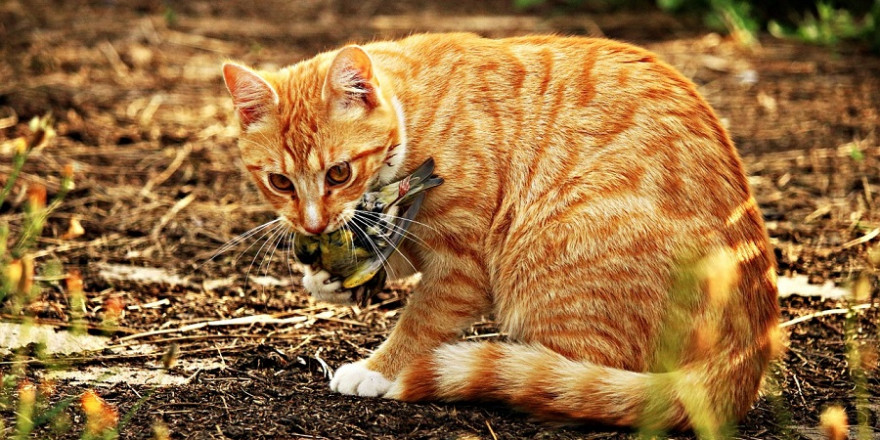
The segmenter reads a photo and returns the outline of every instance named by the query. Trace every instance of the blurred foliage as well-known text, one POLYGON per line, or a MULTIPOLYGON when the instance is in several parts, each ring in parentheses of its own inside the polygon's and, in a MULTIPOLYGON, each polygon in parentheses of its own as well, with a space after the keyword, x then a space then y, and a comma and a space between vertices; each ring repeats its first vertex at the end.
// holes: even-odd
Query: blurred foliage
MULTIPOLYGON (((51 202, 47 204, 47 188, 37 183, 26 186, 26 200, 17 216, 21 219, 16 238, 12 240, 12 230, 6 219, 0 219, 0 303, 8 298, 12 301, 7 305, 15 315, 40 291, 39 283, 35 283, 35 266, 32 254, 37 244, 37 238, 41 236, 49 214, 60 205, 62 199, 73 186, 73 174, 64 172, 59 190, 51 202)), ((55 135, 51 115, 40 118, 35 118, 29 122, 30 135, 17 138, 5 144, 4 150, 11 150, 12 158, 12 168, 0 193, 0 206, 2 206, 15 187, 20 174, 29 155, 43 148, 52 141, 55 135)))
POLYGON ((699 15, 710 29, 727 32, 744 45, 755 44, 759 32, 766 31, 778 38, 791 38, 814 44, 833 46, 845 41, 851 41, 866 44, 874 50, 880 50, 880 0, 784 0, 773 2, 754 2, 750 0, 513 0, 514 5, 520 9, 550 8, 559 9, 576 9, 595 12, 624 9, 633 10, 653 5, 664 11, 681 15, 699 15))
POLYGON ((757 41, 756 36, 762 26, 755 13, 760 6, 753 5, 751 1, 745 0, 657 0, 657 6, 666 12, 700 14, 708 27, 717 30, 726 30, 740 42, 746 45, 752 45, 757 41))
POLYGON ((844 40, 862 41, 868 44, 875 50, 880 50, 880 0, 876 0, 869 10, 863 13, 855 12, 840 6, 831 1, 818 2, 814 10, 804 12, 795 26, 774 20, 769 21, 767 26, 770 33, 777 37, 795 38, 810 43, 832 46, 838 44, 844 40))
MULTIPOLYGON (((79 293, 82 294, 82 281, 78 273, 65 276, 61 262, 52 259, 38 264, 36 255, 42 244, 39 240, 50 214, 58 208, 69 191, 74 188, 73 165, 64 166, 57 191, 51 199, 47 198, 47 188, 41 183, 19 181, 24 165, 32 154, 45 148, 56 137, 51 115, 33 118, 28 125, 29 134, 0 144, 0 157, 11 155, 11 172, 5 176, 5 182, 0 190, 0 208, 18 191, 23 201, 10 201, 9 211, 0 216, 0 304, 5 315, 21 318, 22 333, 29 332, 35 322, 28 309, 48 281, 67 278, 69 287, 72 278, 78 279, 79 293)), ((36 429, 44 425, 54 434, 65 434, 71 430, 70 415, 65 411, 79 398, 82 402, 82 411, 86 416, 86 426, 80 439, 106 440, 118 438, 116 410, 91 391, 79 396, 63 398, 53 405, 50 401, 56 389, 52 378, 32 379, 27 373, 28 358, 38 359, 53 367, 44 341, 25 345, 16 349, 10 361, 5 359, 12 366, 0 371, 0 409, 14 413, 13 427, 6 427, 0 418, 0 431, 6 439, 25 440, 33 437, 36 429)), ((82 233, 69 231, 64 237, 73 238, 82 233)))
POLYGON ((631 9, 654 6, 656 0, 513 0, 513 4, 515 8, 523 10, 528 9, 537 9, 562 11, 569 10, 580 10, 590 12, 606 12, 625 9, 631 9))

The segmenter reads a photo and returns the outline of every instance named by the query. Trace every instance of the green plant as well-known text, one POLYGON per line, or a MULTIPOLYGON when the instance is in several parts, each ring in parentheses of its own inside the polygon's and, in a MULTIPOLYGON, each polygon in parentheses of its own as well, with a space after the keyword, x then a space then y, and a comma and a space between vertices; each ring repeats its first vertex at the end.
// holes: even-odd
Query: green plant
POLYGON ((757 35, 761 28, 761 22, 755 18, 752 2, 745 0, 657 0, 657 6, 664 11, 677 13, 688 12, 702 14, 705 23, 711 28, 719 30, 725 30, 743 45, 750 46, 757 43, 757 35))
POLYGON ((513 0, 514 7, 518 9, 524 9, 528 8, 542 5, 546 3, 546 0, 513 0))
POLYGON ((751 2, 743 0, 710 0, 711 11, 706 18, 707 22, 712 26, 714 20, 718 20, 729 33, 740 43, 747 46, 751 46, 757 43, 757 35, 760 30, 760 24, 753 14, 751 2))
MULTIPOLYGON (((72 166, 65 166, 58 191, 51 201, 47 205, 47 192, 45 187, 39 184, 31 184, 27 190, 27 201, 20 214, 13 216, 21 219, 15 240, 10 243, 12 231, 8 222, 0 219, 0 302, 12 298, 8 306, 15 313, 39 292, 39 285, 34 282, 35 265, 30 254, 36 246, 37 240, 41 235, 49 215, 58 208, 66 195, 74 187, 72 166)), ((50 115, 30 120, 29 127, 31 132, 29 136, 17 138, 11 142, 13 148, 12 169, 0 194, 0 207, 11 193, 30 154, 43 148, 53 139, 55 134, 50 115)))
MULTIPOLYGON (((21 229, 10 246, 11 229, 7 221, 0 221, 0 286, 0 302, 13 295, 12 309, 16 310, 39 290, 34 285, 34 261, 27 253, 34 245, 37 237, 41 234, 48 215, 60 202, 72 184, 71 175, 50 206, 46 206, 46 189, 41 185, 31 185, 27 192, 27 202, 21 214, 21 229)), ((54 137, 51 116, 40 118, 34 118, 29 125, 31 136, 18 138, 12 141, 13 148, 12 169, 0 194, 0 207, 11 193, 28 157, 32 152, 42 148, 54 137)))
MULTIPOLYGON (((705 23, 711 28, 729 33, 735 40, 747 47, 758 43, 757 35, 762 31, 768 31, 777 38, 792 38, 811 43, 832 46, 845 41, 865 42, 875 50, 880 50, 880 0, 859 0, 846 2, 839 0, 818 0, 814 3, 804 2, 753 2, 749 0, 655 0, 656 7, 664 11, 676 14, 693 14, 702 16, 705 23)), ((550 4, 567 7, 597 8, 597 2, 589 2, 582 0, 513 0, 513 4, 518 10, 544 6, 550 4)), ((638 0, 617 0, 610 2, 598 2, 603 4, 613 3, 615 8, 624 7, 632 9, 640 8, 645 5, 638 0)))
POLYGON ((875 1, 874 7, 861 18, 855 18, 849 10, 836 7, 832 1, 818 1, 816 6, 815 14, 811 11, 805 12, 794 27, 786 26, 772 19, 768 24, 768 29, 772 35, 781 38, 793 38, 810 43, 831 46, 838 44, 845 40, 857 40, 870 42, 876 48, 880 48, 880 1, 875 1))
POLYGON ((166 2, 163 11, 163 17, 167 26, 169 27, 173 27, 177 24, 178 20, 178 16, 176 11, 171 6, 170 2, 166 2))
MULTIPOLYGON (((74 186, 72 165, 63 167, 58 191, 47 204, 47 190, 43 185, 31 184, 26 187, 26 201, 17 212, 8 213, 0 218, 0 301, 12 315, 21 315, 26 306, 41 292, 41 279, 66 279, 66 291, 69 297, 71 332, 84 332, 86 323, 84 312, 86 304, 82 278, 75 269, 65 276, 59 261, 53 260, 37 265, 33 256, 39 245, 39 238, 50 214, 58 208, 67 194, 74 186)), ((121 421, 115 408, 106 402, 91 389, 79 395, 65 397, 53 405, 48 404, 53 388, 50 379, 34 382, 28 376, 26 367, 28 358, 35 357, 52 369, 63 366, 63 359, 52 359, 41 344, 30 344, 19 349, 13 359, 11 371, 0 371, 0 409, 14 412, 14 426, 7 428, 4 421, 0 419, 0 432, 12 434, 9 438, 25 440, 38 428, 47 428, 57 433, 69 432, 71 423, 68 411, 78 399, 80 409, 85 416, 85 425, 80 438, 91 440, 108 440, 118 438, 119 432, 156 389, 143 396, 121 421)), ((0 207, 13 192, 29 156, 45 147, 55 135, 49 115, 34 119, 29 123, 30 134, 13 140, 7 144, 12 155, 12 169, 0 193, 0 207)), ((109 331, 116 326, 122 303, 106 303, 103 326, 109 331)), ((70 231, 61 237, 71 238, 81 234, 79 223, 72 221, 70 231)), ((33 330, 34 319, 24 316, 23 331, 33 330)))
MULTIPOLYGON (((0 219, 0 301, 12 315, 18 315, 41 291, 40 283, 35 275, 36 265, 33 255, 49 215, 59 207, 67 193, 73 188, 73 167, 68 165, 64 167, 59 188, 52 200, 47 204, 47 189, 39 184, 27 185, 26 200, 17 213, 13 211, 0 219)), ((43 387, 44 383, 36 384, 27 379, 24 363, 14 363, 11 371, 4 372, 0 389, 0 408, 14 408, 16 415, 11 439, 27 439, 36 427, 51 422, 57 427, 62 428, 64 423, 53 423, 64 420, 60 414, 71 401, 63 401, 52 407, 48 406, 47 393, 52 387, 43 387)), ((0 207, 4 204, 15 189, 25 164, 30 155, 46 147, 55 136, 51 115, 32 119, 28 125, 31 134, 14 139, 6 144, 12 154, 12 167, 0 193, 0 207)), ((52 261, 40 268, 41 275, 61 272, 60 263, 52 261)), ((36 356, 44 356, 37 343, 22 348, 16 359, 23 357, 23 352, 36 348, 36 356)), ((31 328, 31 319, 25 317, 24 332, 31 328)))

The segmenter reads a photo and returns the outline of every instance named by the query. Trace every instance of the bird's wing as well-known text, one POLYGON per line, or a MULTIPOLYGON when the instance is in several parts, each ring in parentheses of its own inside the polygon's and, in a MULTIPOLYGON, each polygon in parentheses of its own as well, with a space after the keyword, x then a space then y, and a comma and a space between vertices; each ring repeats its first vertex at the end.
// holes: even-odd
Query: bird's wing
POLYGON ((383 264, 399 246, 405 236, 412 221, 418 212, 425 197, 425 193, 419 193, 415 197, 410 205, 400 218, 396 218, 392 223, 390 234, 386 239, 388 245, 383 249, 381 253, 374 258, 365 261, 361 263, 357 270, 343 281, 343 287, 349 289, 364 284, 372 278, 383 268, 383 264))
POLYGON ((433 174, 435 164, 433 158, 428 158, 419 168, 398 183, 398 195, 397 199, 390 203, 389 206, 400 205, 405 205, 413 200, 418 195, 429 189, 441 185, 444 181, 440 176, 433 174))

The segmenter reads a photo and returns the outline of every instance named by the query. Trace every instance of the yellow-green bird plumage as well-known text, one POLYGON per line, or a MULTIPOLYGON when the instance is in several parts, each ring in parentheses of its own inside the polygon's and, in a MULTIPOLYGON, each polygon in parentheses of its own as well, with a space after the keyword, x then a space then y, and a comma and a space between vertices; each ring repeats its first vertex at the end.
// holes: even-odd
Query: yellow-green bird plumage
POLYGON ((400 180, 364 194, 356 209, 360 220, 329 233, 316 236, 297 235, 294 241, 294 253, 301 263, 319 267, 342 279, 344 289, 352 289, 364 286, 367 291, 362 300, 383 287, 386 276, 383 264, 403 239, 425 196, 425 191, 443 183, 443 179, 433 174, 434 164, 433 159, 428 159, 413 173, 400 180), (398 213, 399 207, 407 207, 403 214, 398 213))

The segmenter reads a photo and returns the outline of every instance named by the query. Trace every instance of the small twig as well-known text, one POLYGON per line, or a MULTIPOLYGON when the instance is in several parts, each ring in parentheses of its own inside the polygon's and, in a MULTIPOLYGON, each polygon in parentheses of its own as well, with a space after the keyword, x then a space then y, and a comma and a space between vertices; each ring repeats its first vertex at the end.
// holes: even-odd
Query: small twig
POLYGON ((798 390, 798 394, 803 403, 805 407, 808 407, 807 403, 803 395, 803 392, 800 384, 796 374, 793 374, 793 378, 795 383, 798 390))
POLYGON ((163 215, 157 224, 153 229, 150 235, 153 242, 157 241, 162 230, 175 216, 195 199, 195 194, 193 193, 177 201, 167 213, 163 215))
POLYGON ((76 249, 85 248, 99 248, 118 240, 130 240, 125 244, 134 247, 147 239, 141 238, 132 240, 117 233, 112 233, 87 242, 68 242, 60 244, 56 246, 48 247, 40 251, 35 252, 31 255, 35 258, 40 258, 56 252, 64 252, 76 249))
POLYGON ((158 308, 164 305, 170 305, 170 300, 167 298, 163 298, 163 299, 144 304, 138 305, 134 305, 126 306, 127 310, 140 310, 145 309, 158 308))
POLYGON ((18 116, 13 109, 11 112, 13 112, 9 115, 4 117, 0 117, 0 130, 8 128, 14 126, 18 123, 18 116))
MULTIPOLYGON (((227 368, 227 364, 220 347, 215 346, 215 348, 219 356, 223 369, 227 368)), ((234 340, 233 343, 237 343, 234 340)))
POLYGON ((139 118, 139 122, 141 126, 148 126, 156 112, 164 101, 164 95, 160 94, 155 94, 150 100, 147 104, 142 110, 139 118))
POLYGON ((844 249, 858 245, 869 241, 880 235, 880 228, 876 228, 863 236, 845 243, 841 247, 841 249, 844 249))
POLYGON ((120 338, 118 342, 149 337, 152 336, 173 333, 177 332, 181 333, 203 328, 207 326, 207 321, 202 323, 194 324, 184 326, 174 329, 166 329, 156 330, 134 334, 120 338))
POLYGON ((806 315, 784 322, 779 325, 782 328, 787 327, 819 317, 838 314, 845 314, 852 311, 868 309, 876 305, 869 303, 867 304, 862 304, 856 305, 850 308, 830 309, 817 312, 806 315))
POLYGON ((250 325, 257 323, 270 324, 286 324, 303 322, 307 320, 308 316, 295 316, 287 318, 278 318, 272 315, 254 315, 215 321, 210 321, 205 324, 212 327, 219 326, 250 325))
POLYGON ((232 420, 228 405, 223 395, 220 395, 224 408, 227 418, 227 420, 231 422, 232 420))
POLYGON ((343 324, 347 324, 356 326, 365 327, 369 327, 369 325, 365 323, 357 321, 342 319, 330 317, 326 317, 317 315, 314 318, 331 322, 343 324))
MULTIPOLYGON (((304 335, 272 334, 203 334, 201 335, 182 336, 167 338, 157 339, 149 341, 150 344, 158 345, 175 342, 179 342, 204 341, 222 339, 252 339, 275 340, 310 340, 317 335, 304 335)), ((104 347, 108 350, 124 348, 139 344, 140 343, 121 343, 104 347)))
POLYGON ((294 353, 301 348, 310 342, 317 335, 311 334, 313 335, 308 335, 303 341, 288 351, 294 353))
POLYGON ((105 40, 98 47, 107 59, 118 78, 125 80, 129 78, 129 70, 126 64, 122 60, 118 52, 113 45, 109 41, 105 40))
POLYGON ((177 328, 154 330, 130 335, 118 339, 117 342, 144 338, 157 335, 173 333, 183 333, 208 327, 246 325, 250 325, 258 323, 267 324, 287 324, 303 322, 310 318, 306 316, 295 316, 287 318, 278 318, 272 315, 255 315, 251 316, 220 320, 202 322, 186 325, 177 328))
POLYGON ((136 395, 138 399, 140 399, 142 398, 141 394, 129 383, 127 381, 126 384, 132 392, 136 395))
POLYGON ((495 332, 493 333, 489 333, 481 334, 466 336, 464 339, 468 340, 479 339, 499 337, 503 337, 508 335, 505 333, 499 332, 495 332))
POLYGON ((494 440, 498 440, 498 438, 490 424, 488 420, 485 421, 485 422, 488 429, 491 435, 494 440))
POLYGON ((811 213, 804 217, 803 222, 805 223, 809 223, 831 212, 831 204, 824 204, 811 213))
POLYGON ((183 163, 185 159, 189 156, 192 151, 192 145, 188 143, 183 145, 183 147, 178 150, 176 155, 171 164, 163 171, 149 180, 140 192, 140 196, 145 196, 150 193, 154 187, 159 186, 172 176, 183 163))

